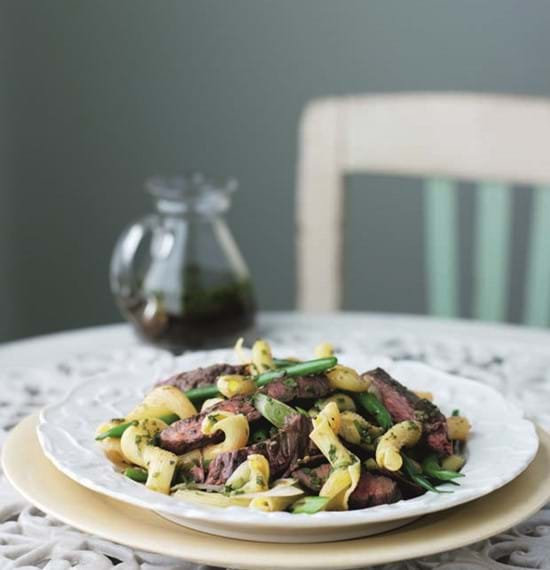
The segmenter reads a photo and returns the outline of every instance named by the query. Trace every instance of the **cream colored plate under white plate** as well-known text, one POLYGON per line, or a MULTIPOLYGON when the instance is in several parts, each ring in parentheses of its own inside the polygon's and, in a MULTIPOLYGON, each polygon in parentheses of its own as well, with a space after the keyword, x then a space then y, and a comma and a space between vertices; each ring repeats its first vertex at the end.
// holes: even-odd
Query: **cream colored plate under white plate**
POLYGON ((510 528, 540 509, 550 498, 550 436, 539 429, 540 447, 536 457, 526 471, 511 483, 483 498, 439 513, 428 515, 405 527, 378 536, 345 541, 314 544, 274 544, 242 541, 214 536, 188 529, 169 522, 149 511, 126 504, 96 493, 76 483, 56 469, 41 451, 35 432, 37 417, 33 416, 26 419, 11 432, 3 448, 2 461, 7 478, 25 497, 47 513, 84 531, 140 549, 183 558, 198 563, 246 569, 337 569, 354 568, 423 556, 460 547, 481 540, 510 528))

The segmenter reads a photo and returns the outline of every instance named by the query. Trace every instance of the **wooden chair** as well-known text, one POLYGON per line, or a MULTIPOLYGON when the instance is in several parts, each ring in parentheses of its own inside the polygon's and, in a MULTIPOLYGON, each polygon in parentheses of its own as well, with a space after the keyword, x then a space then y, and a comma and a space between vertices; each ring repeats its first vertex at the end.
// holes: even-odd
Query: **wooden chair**
POLYGON ((306 107, 301 120, 297 185, 297 241, 298 309, 305 311, 330 311, 340 309, 342 299, 343 217, 344 175, 352 173, 377 173, 422 177, 425 181, 425 235, 428 305, 432 314, 453 317, 458 315, 458 274, 456 199, 456 180, 479 181, 476 200, 473 315, 483 320, 504 320, 507 308, 512 184, 535 186, 531 217, 524 304, 524 323, 542 326, 550 324, 550 99, 458 93, 405 93, 399 94, 339 97, 315 100, 306 107))

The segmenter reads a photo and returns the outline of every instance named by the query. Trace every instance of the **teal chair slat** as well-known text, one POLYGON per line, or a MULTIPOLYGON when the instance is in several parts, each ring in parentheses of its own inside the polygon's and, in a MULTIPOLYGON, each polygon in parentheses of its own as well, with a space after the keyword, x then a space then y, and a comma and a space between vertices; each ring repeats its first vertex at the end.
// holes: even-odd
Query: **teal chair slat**
POLYGON ((525 304, 524 323, 535 326, 550 326, 550 186, 541 186, 534 189, 531 219, 529 249, 525 293, 525 304))
POLYGON ((474 264, 474 294, 473 313, 476 318, 489 321, 500 321, 505 319, 507 310, 509 271, 509 254, 511 219, 512 191, 509 185, 495 183, 480 183, 476 198, 476 240, 474 264))
POLYGON ((427 285, 429 313, 440 316, 453 317, 458 316, 458 268, 456 186, 454 182, 446 179, 431 179, 424 182, 425 212, 425 244, 427 285))

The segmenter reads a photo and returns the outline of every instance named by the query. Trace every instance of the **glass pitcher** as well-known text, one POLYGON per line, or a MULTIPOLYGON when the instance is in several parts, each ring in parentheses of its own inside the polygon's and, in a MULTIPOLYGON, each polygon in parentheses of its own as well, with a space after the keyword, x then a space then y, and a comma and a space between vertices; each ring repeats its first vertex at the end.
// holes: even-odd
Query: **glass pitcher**
POLYGON ((223 217, 230 205, 230 196, 238 184, 232 180, 218 184, 198 174, 167 179, 156 177, 146 181, 146 187, 154 202, 156 212, 127 227, 116 244, 111 264, 111 288, 120 309, 143 338, 177 353, 186 348, 225 346, 232 345, 238 337, 251 335, 254 326, 255 304, 251 279, 245 263, 223 217))

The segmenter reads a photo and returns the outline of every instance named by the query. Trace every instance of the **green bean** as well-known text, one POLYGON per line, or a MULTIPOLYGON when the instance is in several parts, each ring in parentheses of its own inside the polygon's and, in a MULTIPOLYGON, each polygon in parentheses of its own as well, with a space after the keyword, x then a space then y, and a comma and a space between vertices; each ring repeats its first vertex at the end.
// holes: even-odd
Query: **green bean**
POLYGON ((432 454, 424 459, 422 466, 423 473, 432 478, 450 482, 457 478, 464 477, 464 474, 454 471, 442 469, 436 454, 432 454))
POLYGON ((206 385, 186 391, 185 394, 193 403, 199 403, 204 400, 212 398, 219 397, 220 395, 216 384, 211 385, 206 385))
POLYGON ((163 421, 169 425, 179 420, 181 418, 176 414, 165 414, 167 415, 162 415, 157 418, 163 421))
POLYGON ((269 371, 259 375, 254 378, 256 384, 260 387, 280 378, 287 377, 305 376, 323 372, 332 368, 337 364, 337 358, 333 357, 329 357, 292 364, 286 368, 272 371, 269 371))
MULTIPOLYGON (((122 423, 106 431, 94 438, 98 441, 108 438, 120 438, 125 431, 128 427, 137 425, 137 420, 133 420, 128 422, 122 423)), ((175 414, 167 414, 158 417, 167 424, 173 423, 178 420, 179 420, 179 416, 175 414)))
POLYGON ((113 438, 120 438, 124 432, 128 427, 137 425, 137 421, 135 419, 134 421, 126 422, 119 424, 108 430, 102 433, 95 438, 98 441, 108 438, 112 437, 113 438))
POLYGON ((452 493, 452 491, 443 491, 438 489, 433 485, 422 475, 417 473, 415 467, 413 463, 406 455, 402 453, 403 465, 407 474, 412 481, 421 487, 429 491, 437 493, 452 493))
MULTIPOLYGON (((289 377, 303 376, 323 372, 333 367, 338 363, 335 357, 328 358, 316 359, 298 363, 294 363, 286 368, 282 368, 268 371, 258 375, 253 378, 259 388, 277 379, 289 377)), ((199 402, 208 398, 212 398, 218 395, 218 387, 214 384, 212 385, 207 385, 192 389, 185 392, 186 396, 193 402, 199 402)))
POLYGON ((124 471, 124 475, 129 478, 137 482, 144 483, 147 481, 148 473, 145 469, 133 468, 129 467, 124 471))
POLYGON ((278 359, 274 358, 273 361, 274 366, 278 369, 283 368, 285 368, 293 365, 297 363, 297 362, 293 360, 283 359, 278 359))
POLYGON ((326 497, 316 496, 307 496, 300 499, 296 502, 290 507, 290 511, 294 514, 314 514, 320 511, 324 510, 330 499, 331 498, 326 497))
POLYGON ((389 412, 383 404, 378 399, 374 394, 367 392, 355 394, 356 402, 364 409, 375 418, 379 426, 386 430, 390 429, 393 424, 392 418, 389 412))

